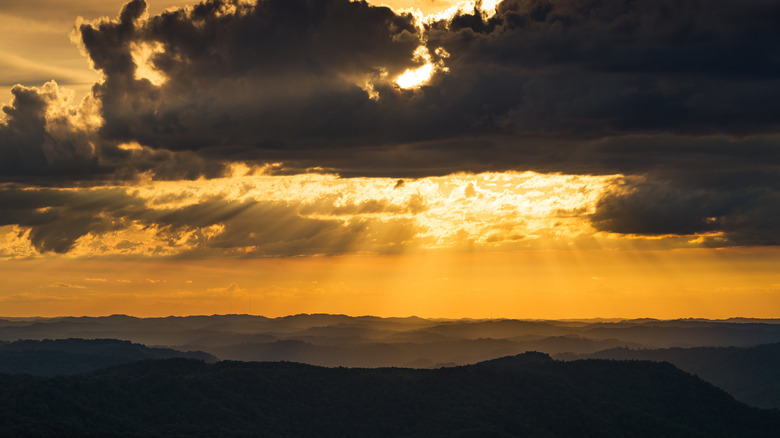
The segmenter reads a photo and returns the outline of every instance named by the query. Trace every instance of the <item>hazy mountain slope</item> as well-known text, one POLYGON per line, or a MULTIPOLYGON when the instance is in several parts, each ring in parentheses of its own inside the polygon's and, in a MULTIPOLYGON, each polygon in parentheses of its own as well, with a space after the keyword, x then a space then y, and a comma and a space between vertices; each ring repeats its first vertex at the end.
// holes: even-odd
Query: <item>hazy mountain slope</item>
POLYGON ((584 361, 557 362, 544 355, 533 353, 473 365, 435 370, 322 368, 292 363, 260 363, 222 362, 210 365, 187 359, 140 362, 75 376, 40 377, 0 375, 0 434, 20 436, 91 435, 327 437, 512 437, 775 437, 780 420, 778 411, 763 411, 743 405, 720 390, 668 364, 649 362, 584 361))
POLYGON ((183 352, 165 348, 152 348, 124 341, 109 339, 86 340, 82 339, 67 339, 63 340, 45 340, 41 341, 29 340, 17 341, 0 345, 0 373, 27 373, 45 376, 81 373, 109 366, 149 359, 164 359, 177 357, 197 359, 213 362, 217 359, 208 353, 200 352, 183 352))
POLYGON ((622 348, 610 349, 578 357, 585 357, 602 359, 667 361, 684 370, 697 375, 732 394, 737 399, 754 406, 770 408, 780 408, 780 343, 774 343, 745 348, 733 347, 724 348, 706 347, 684 349, 680 348, 646 350, 639 350, 622 348))
POLYGON ((667 321, 649 322, 635 325, 617 324, 601 324, 588 327, 581 331, 582 336, 596 339, 613 338, 643 344, 648 346, 665 347, 724 346, 751 346, 765 343, 780 342, 780 325, 774 324, 744 323, 738 323, 707 321, 667 321))
MULTIPOLYGON (((20 339, 93 338, 116 338, 149 345, 165 345, 172 346, 204 342, 216 338, 223 339, 233 336, 240 339, 234 343, 246 342, 246 337, 260 335, 272 339, 280 339, 304 333, 308 330, 329 327, 352 326, 357 331, 362 328, 367 331, 385 331, 389 334, 431 326, 438 322, 413 317, 405 318, 352 317, 343 315, 303 314, 277 318, 249 315, 222 315, 152 318, 139 318, 123 315, 113 315, 105 317, 78 317, 38 318, 25 320, 13 319, 0 319, 0 340, 11 341, 20 339)), ((223 346, 229 343, 220 341, 223 346)))
POLYGON ((260 361, 291 361, 322 366, 377 367, 397 366, 406 367, 435 367, 444 364, 464 365, 508 355, 513 355, 529 351, 543 351, 547 353, 557 353, 566 351, 591 352, 607 347, 627 344, 615 340, 607 341, 595 341, 583 338, 555 337, 529 341, 516 341, 505 339, 482 338, 478 339, 453 339, 442 341, 420 342, 355 342, 352 337, 340 341, 330 338, 328 342, 322 342, 321 338, 308 340, 290 339, 271 342, 246 343, 222 346, 192 346, 210 353, 224 360, 260 361))

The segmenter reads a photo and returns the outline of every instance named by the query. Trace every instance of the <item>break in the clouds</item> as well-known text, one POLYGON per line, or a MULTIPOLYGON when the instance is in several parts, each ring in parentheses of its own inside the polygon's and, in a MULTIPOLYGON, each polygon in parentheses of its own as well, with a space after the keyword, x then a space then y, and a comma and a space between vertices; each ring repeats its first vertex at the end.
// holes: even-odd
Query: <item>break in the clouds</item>
POLYGON ((421 249, 471 248, 476 250, 567 247, 574 238, 581 245, 593 245, 593 237, 578 215, 590 211, 610 178, 574 176, 545 176, 529 173, 463 174, 399 182, 389 178, 345 178, 316 174, 289 176, 249 175, 186 182, 168 181, 83 189, 6 187, 0 194, 0 257, 41 253, 69 253, 81 256, 112 255, 206 257, 215 255, 236 257, 362 254, 386 254, 421 249))
MULTIPOLYGON (((63 186, 88 181, 129 181, 144 175, 161 181, 225 176, 232 162, 266 165, 280 174, 302 173, 313 168, 352 177, 424 177, 458 172, 517 171, 589 175, 625 175, 579 214, 598 232, 637 236, 712 236, 704 241, 712 245, 780 245, 780 145, 780 29, 780 5, 771 0, 726 1, 504 0, 492 15, 475 7, 445 19, 423 21, 411 14, 349 0, 302 0, 212 1, 150 15, 143 0, 126 3, 117 18, 81 21, 75 33, 91 63, 103 77, 79 106, 71 103, 53 82, 39 88, 17 87, 0 129, 0 170, 5 181, 63 186), (415 86, 401 88, 398 76, 427 66, 427 75, 415 86)), ((40 204, 35 211, 3 217, 5 225, 22 227, 38 251, 68 252, 78 247, 77 240, 117 228, 119 221, 157 230, 213 230, 193 248, 271 248, 259 226, 250 226, 250 217, 277 218, 305 231, 294 235, 268 234, 299 243, 269 252, 283 255, 350 251, 369 232, 365 222, 338 222, 313 213, 311 204, 278 204, 206 198, 181 213, 126 207, 110 209, 110 214, 79 221, 68 213, 73 226, 51 219, 60 204, 40 204), (55 223, 65 227, 55 239, 45 231, 55 223)), ((403 212, 394 247, 425 234, 425 225, 408 221, 415 209, 394 205, 403 212)), ((376 199, 373 204, 338 206, 365 215, 382 204, 376 199)))

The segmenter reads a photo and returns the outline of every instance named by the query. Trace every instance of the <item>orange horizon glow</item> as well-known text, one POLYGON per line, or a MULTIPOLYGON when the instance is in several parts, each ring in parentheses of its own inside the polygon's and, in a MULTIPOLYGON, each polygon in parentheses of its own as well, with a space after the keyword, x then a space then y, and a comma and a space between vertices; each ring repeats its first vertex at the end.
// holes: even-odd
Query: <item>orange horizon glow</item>
POLYGON ((204 314, 251 314, 275 317, 304 313, 451 318, 579 319, 588 318, 697 318, 722 319, 731 317, 780 318, 780 274, 774 268, 780 263, 780 248, 731 248, 727 249, 689 249, 669 251, 521 251, 509 253, 438 253, 376 256, 356 255, 346 256, 216 260, 116 260, 104 259, 12 260, 0 264, 0 276, 6 279, 4 287, 20 291, 0 298, 0 315, 8 317, 98 316, 124 314, 142 317, 182 316, 204 314))

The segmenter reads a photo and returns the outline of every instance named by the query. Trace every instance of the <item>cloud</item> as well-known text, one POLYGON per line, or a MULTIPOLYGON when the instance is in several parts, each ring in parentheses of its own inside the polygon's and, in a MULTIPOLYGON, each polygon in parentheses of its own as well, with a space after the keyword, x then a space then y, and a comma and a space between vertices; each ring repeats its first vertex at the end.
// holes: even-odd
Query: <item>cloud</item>
POLYGON ((61 288, 80 289, 86 289, 86 286, 77 284, 66 283, 62 282, 54 282, 56 283, 52 283, 47 287, 54 288, 61 288))
MULTIPOLYGON (((16 185, 2 192, 0 224, 24 227, 37 251, 65 253, 90 236, 116 234, 116 247, 133 252, 141 240, 122 235, 127 229, 154 235, 160 246, 231 252, 239 248, 256 255, 319 254, 354 250, 358 239, 367 239, 360 250, 391 251, 419 234, 410 218, 432 208, 423 198, 391 203, 387 198, 355 199, 335 205, 336 193, 318 202, 201 197, 197 203, 176 208, 151 208, 129 191, 103 188, 79 195, 59 190, 21 191, 24 185, 69 187, 148 179, 173 180, 222 177, 238 162, 270 166, 278 175, 333 171, 345 177, 382 176, 405 179, 398 189, 405 189, 413 178, 468 172, 527 170, 551 173, 625 176, 623 185, 606 192, 586 216, 598 231, 649 236, 709 234, 713 245, 772 245, 780 243, 779 223, 780 125, 780 33, 776 24, 780 7, 772 0, 685 2, 627 2, 620 0, 504 0, 493 17, 476 10, 422 25, 411 15, 349 0, 214 0, 150 15, 144 0, 134 0, 124 5, 117 18, 81 22, 77 32, 89 61, 103 75, 86 100, 76 105, 52 81, 39 88, 17 86, 0 128, 0 178, 16 185), (411 91, 397 87, 396 76, 425 62, 414 54, 423 44, 438 68, 428 83, 411 91)), ((484 236, 487 240, 526 241, 527 233, 509 229, 484 236)))
POLYGON ((626 2, 615 0, 583 1, 533 1, 507 0, 499 4, 496 15, 489 18, 479 13, 458 15, 451 20, 436 23, 426 35, 429 47, 443 47, 449 55, 446 61, 451 70, 438 84, 445 99, 461 95, 463 107, 456 106, 457 114, 473 113, 472 120, 524 135, 539 133, 557 136, 591 137, 630 133, 730 134, 735 135, 778 130, 778 60, 775 47, 779 36, 774 21, 780 10, 774 2, 761 0, 737 4, 727 1, 689 2, 626 2), (468 82, 467 92, 457 92, 468 82))
MULTIPOLYGON (((87 190, 53 189, 20 189, 5 187, 0 193, 0 225, 16 225, 30 230, 25 236, 39 253, 79 253, 79 244, 89 245, 88 254, 134 254, 165 255, 174 254, 204 257, 219 255, 250 256, 284 256, 345 253, 354 251, 387 253, 398 251, 422 229, 412 219, 403 216, 386 218, 363 216, 359 214, 377 212, 345 210, 322 211, 325 216, 332 214, 351 215, 345 218, 307 217, 305 213, 314 214, 318 209, 298 200, 229 199, 222 195, 198 197, 195 202, 184 206, 154 206, 130 188, 95 188, 87 190)), ((409 207, 388 208, 390 213, 405 213, 409 207)), ((383 205, 377 201, 368 201, 365 205, 383 205)))
POLYGON ((154 150, 193 151, 208 160, 253 160, 259 162, 283 162, 291 172, 319 166, 345 175, 422 176, 464 171, 520 169, 598 173, 642 172, 629 149, 607 169, 592 142, 629 136, 719 136, 726 138, 777 132, 780 109, 776 27, 772 19, 779 11, 772 1, 714 2, 528 1, 503 1, 492 18, 475 11, 430 24, 422 32, 410 15, 399 15, 388 9, 345 0, 311 1, 262 0, 252 4, 215 0, 145 18, 145 2, 138 0, 126 4, 118 20, 81 24, 80 35, 92 63, 106 78, 93 91, 102 104, 101 137, 117 142, 134 142, 154 150), (422 42, 449 70, 436 72, 430 83, 415 91, 399 89, 392 81, 400 72, 418 65, 413 53, 422 42), (159 86, 137 74, 140 68, 151 68, 165 80, 159 86), (152 52, 145 66, 137 54, 144 48, 152 52), (564 158, 573 152, 584 164, 564 158))
POLYGON ((156 150, 138 145, 128 148, 126 144, 106 140, 98 134, 102 123, 100 112, 101 102, 89 96, 76 106, 72 101, 73 93, 60 88, 55 82, 51 81, 39 88, 16 85, 12 90, 13 101, 2 108, 6 120, 0 123, 0 181, 11 181, 44 185, 66 185, 81 181, 102 181, 114 179, 132 179, 142 172, 151 172, 157 179, 190 179, 202 176, 214 177, 222 174, 226 168, 222 162, 210 162, 190 152, 175 153, 165 150, 156 150))
POLYGON ((737 172, 708 172, 704 171, 692 178, 691 174, 668 174, 647 180, 627 180, 625 185, 609 193, 599 200, 591 220, 595 228, 609 232, 652 236, 717 233, 714 239, 706 239, 705 243, 712 246, 735 245, 780 245, 780 230, 777 226, 780 215, 780 173, 776 172, 762 175, 747 175, 737 172), (715 180, 718 184, 706 184, 706 180, 715 180))
POLYGON ((60 253, 68 252, 78 238, 90 232, 99 232, 116 228, 120 224, 112 217, 100 213, 107 211, 133 207, 132 200, 119 190, 87 191, 43 189, 42 190, 5 187, 0 192, 0 225, 17 225, 30 228, 29 240, 36 249, 42 252, 50 251, 60 253))
POLYGON ((6 117, 5 123, 0 124, 0 174, 4 178, 15 178, 33 176, 55 176, 63 174, 77 174, 84 177, 105 171, 97 162, 91 142, 91 116, 84 107, 84 112, 69 111, 69 97, 62 93, 55 82, 49 82, 41 88, 16 86, 12 90, 14 97, 12 104, 1 108, 6 117))
POLYGON ((177 9, 144 20, 145 2, 136 0, 125 5, 118 20, 81 25, 81 38, 92 63, 107 78, 94 89, 101 101, 104 121, 101 134, 107 138, 120 141, 135 141, 155 148, 203 150, 223 157, 247 150, 257 151, 296 148, 328 142, 375 142, 374 130, 385 130, 377 113, 377 106, 367 88, 387 90, 389 79, 415 64, 413 53, 422 39, 411 15, 397 15, 387 8, 343 0, 264 0, 254 4, 230 1, 209 1, 188 9, 177 9), (138 76, 139 62, 136 52, 144 47, 159 47, 161 51, 150 57, 151 67, 166 79, 160 87, 138 76))
POLYGON ((88 188, 33 188, 4 185, 0 191, 0 247, 7 247, 11 253, 34 255, 34 253, 59 253, 73 256, 117 255, 142 256, 214 257, 212 256, 253 257, 399 252, 454 247, 468 241, 477 249, 508 248, 531 244, 538 239, 545 245, 560 241, 560 236, 588 234, 587 225, 580 216, 590 210, 610 178, 520 173, 480 174, 409 180, 399 188, 396 179, 344 179, 331 175, 268 176, 256 174, 210 180, 130 183, 124 186, 93 186, 88 188), (23 253, 18 248, 28 242, 35 250, 33 254, 23 253))
POLYGON ((283 202, 268 201, 242 202, 213 199, 160 215, 156 218, 155 223, 160 226, 162 235, 170 234, 173 241, 185 230, 220 224, 225 227, 213 235, 192 234, 192 248, 189 252, 191 256, 229 255, 260 256, 331 255, 358 251, 388 253, 397 252, 418 233, 419 227, 411 219, 397 218, 388 220, 360 217, 355 217, 345 220, 303 217, 300 205, 283 202))
POLYGON ((246 292, 246 289, 239 287, 237 283, 233 282, 226 287, 222 287, 210 288, 206 290, 206 292, 213 293, 219 293, 232 294, 246 292))

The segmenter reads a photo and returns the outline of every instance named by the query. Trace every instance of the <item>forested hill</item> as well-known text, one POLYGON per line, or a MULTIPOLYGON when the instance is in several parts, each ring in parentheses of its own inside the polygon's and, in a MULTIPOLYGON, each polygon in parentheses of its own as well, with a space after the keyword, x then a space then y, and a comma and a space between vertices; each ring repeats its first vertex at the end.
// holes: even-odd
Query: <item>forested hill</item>
POLYGON ((776 437, 780 426, 780 412, 747 407, 713 386, 664 362, 588 360, 561 362, 539 353, 529 353, 471 365, 431 370, 394 368, 365 369, 327 368, 284 362, 219 362, 211 365, 197 360, 177 359, 143 361, 78 375, 49 377, 22 375, 0 375, 0 436, 253 436, 282 437, 634 437, 776 437))
POLYGON ((754 406, 769 408, 780 408, 780 342, 749 347, 712 347, 653 349, 638 349, 618 348, 605 350, 588 355, 560 355, 561 358, 589 358, 602 359, 667 361, 684 370, 700 377, 727 391, 739 400, 754 406))
POLYGON ((58 339, 56 340, 23 340, 0 344, 0 373, 28 373, 37 375, 52 376, 58 374, 76 374, 116 365, 148 359, 163 359, 179 357, 198 359, 213 363, 218 359, 207 353, 196 351, 183 352, 167 348, 155 348, 120 340, 110 339, 58 339))

